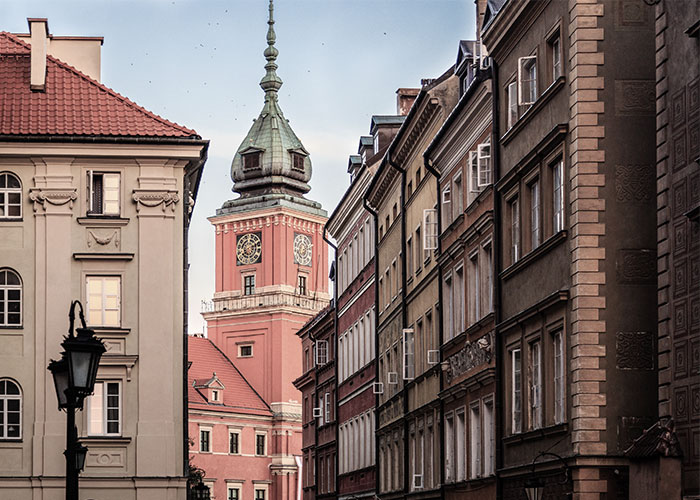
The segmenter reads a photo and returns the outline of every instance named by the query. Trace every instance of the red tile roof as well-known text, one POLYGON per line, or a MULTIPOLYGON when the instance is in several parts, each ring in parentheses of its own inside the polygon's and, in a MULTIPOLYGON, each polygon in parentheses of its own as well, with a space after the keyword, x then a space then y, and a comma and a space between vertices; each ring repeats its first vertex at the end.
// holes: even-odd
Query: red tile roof
POLYGON ((188 355, 191 365, 188 371, 188 386, 189 408, 205 410, 271 416, 272 412, 270 408, 251 386, 225 354, 216 347, 209 339, 200 337, 188 337, 188 355), (207 381, 211 379, 214 373, 224 386, 222 403, 209 403, 203 393, 193 387, 195 382, 207 381))
POLYGON ((38 92, 30 90, 30 46, 9 32, 0 32, 0 135, 32 135, 71 136, 147 137, 162 138, 200 138, 195 131, 169 121, 139 106, 128 99, 82 73, 73 67, 51 56, 47 56, 47 75, 45 92, 38 92))

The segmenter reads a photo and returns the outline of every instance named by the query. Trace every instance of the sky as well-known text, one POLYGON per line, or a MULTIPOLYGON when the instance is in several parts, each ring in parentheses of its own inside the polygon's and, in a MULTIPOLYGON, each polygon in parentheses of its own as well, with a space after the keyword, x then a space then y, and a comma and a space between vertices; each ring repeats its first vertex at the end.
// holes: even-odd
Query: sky
MULTIPOLYGON (((101 82, 158 115, 196 130, 210 145, 190 230, 190 333, 202 332, 204 323, 199 313, 201 300, 210 300, 214 291, 214 231, 207 219, 227 200, 236 196, 231 190, 230 165, 235 152, 263 106, 263 93, 258 84, 264 73, 268 0, 0 0, 0 30, 18 33, 28 33, 27 17, 47 17, 51 34, 58 36, 103 36, 101 82)), ((437 78, 455 63, 459 39, 474 39, 474 0, 274 0, 279 68, 277 72, 284 82, 280 92, 280 106, 311 157, 313 173, 307 197, 319 201, 330 214, 350 183, 346 168, 349 154, 356 154, 359 136, 368 134, 372 114, 396 114, 396 89, 403 87, 418 87, 422 78, 437 78)))

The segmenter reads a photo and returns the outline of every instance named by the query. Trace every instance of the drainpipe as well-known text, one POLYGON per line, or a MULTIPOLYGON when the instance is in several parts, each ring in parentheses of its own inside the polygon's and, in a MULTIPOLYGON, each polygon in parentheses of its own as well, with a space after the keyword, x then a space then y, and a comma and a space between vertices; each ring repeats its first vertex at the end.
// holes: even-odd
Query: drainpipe
MULTIPOLYGON (((406 171, 397 164, 393 162, 391 155, 392 151, 390 147, 386 154, 387 160, 389 165, 401 174, 400 191, 400 201, 401 241, 401 251, 400 255, 401 269, 401 282, 402 286, 401 295, 401 320, 402 336, 401 338, 403 346, 403 329, 407 327, 407 318, 406 295, 407 282, 406 269, 406 222, 405 209, 406 171)), ((402 372, 402 381, 403 383, 401 392, 402 396, 403 416, 403 437, 404 477, 405 479, 403 487, 404 494, 410 492, 409 483, 409 477, 412 479, 409 468, 409 428, 406 416, 408 412, 408 404, 406 382, 403 378, 402 372)))
MULTIPOLYGON (((375 250, 374 259, 374 273, 375 277, 374 288, 374 296, 375 309, 374 307, 375 325, 374 341, 375 347, 375 358, 374 360, 375 370, 374 378, 375 382, 379 382, 379 365, 378 363, 379 349, 378 335, 376 330, 379 325, 379 293, 377 283, 378 283, 379 269, 378 256, 375 250)), ((379 441, 378 437, 379 421, 379 416, 377 410, 379 403, 379 395, 375 394, 374 412, 375 434, 374 432, 375 448, 375 462, 374 467, 375 471, 374 492, 376 498, 379 491, 378 485, 380 480, 379 453, 379 441)), ((376 251, 378 243, 378 214, 369 204, 364 195, 362 199, 364 208, 370 213, 373 218, 373 239, 376 251)))
MULTIPOLYGON (((328 220, 323 226, 323 240, 334 250, 334 276, 333 280, 334 284, 333 301, 333 321, 334 343, 333 347, 334 357, 334 372, 335 398, 333 403, 334 407, 336 460, 335 458, 335 474, 334 487, 337 496, 338 486, 337 481, 339 469, 338 462, 338 449, 339 437, 338 414, 338 367, 337 350, 338 338, 337 303, 338 295, 337 278, 338 274, 337 253, 338 247, 327 238, 327 230, 328 220)), ((318 427, 315 425, 315 441, 318 442, 318 427)))
MULTIPOLYGON (((502 320, 500 304, 502 290, 499 276, 502 269, 502 244, 501 231, 502 227, 501 197, 495 185, 500 178, 499 124, 500 110, 497 64, 492 62, 490 71, 492 83, 492 132, 491 147, 493 177, 494 221, 493 232, 494 264, 494 302, 495 324, 499 325, 502 320)), ((496 389, 494 397, 496 420, 495 426, 496 456, 496 495, 499 500, 503 498, 503 487, 502 480, 498 471, 503 467, 503 446, 502 441, 504 434, 504 418, 502 413, 504 394, 504 382, 501 372, 504 359, 503 346, 497 331, 494 336, 497 345, 495 351, 495 377, 496 389)))

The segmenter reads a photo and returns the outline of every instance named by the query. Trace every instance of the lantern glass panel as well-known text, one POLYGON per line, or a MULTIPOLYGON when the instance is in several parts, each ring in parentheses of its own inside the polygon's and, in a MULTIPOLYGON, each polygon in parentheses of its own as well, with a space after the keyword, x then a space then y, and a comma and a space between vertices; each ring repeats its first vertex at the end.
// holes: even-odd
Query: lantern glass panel
POLYGON ((71 370, 72 386, 79 391, 83 391, 91 389, 89 386, 89 381, 91 373, 91 364, 93 353, 81 351, 69 352, 70 366, 71 370))

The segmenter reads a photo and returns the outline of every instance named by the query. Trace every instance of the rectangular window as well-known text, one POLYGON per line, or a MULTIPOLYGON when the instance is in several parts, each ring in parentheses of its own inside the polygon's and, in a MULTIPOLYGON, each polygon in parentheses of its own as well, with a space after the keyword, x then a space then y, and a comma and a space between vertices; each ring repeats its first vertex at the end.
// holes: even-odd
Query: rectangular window
POLYGON ((530 344, 530 372, 529 376, 530 386, 530 426, 533 430, 541 428, 543 424, 542 419, 543 415, 542 408, 542 379, 541 350, 541 342, 537 341, 530 344))
POLYGON ((199 452, 209 452, 211 451, 210 447, 210 443, 211 429, 200 429, 200 445, 199 452))
POLYGON ((453 220, 460 216, 463 211, 463 198, 462 179, 462 175, 461 171, 454 176, 453 181, 454 198, 453 209, 453 220))
POLYGON ((478 193, 480 191, 479 184, 478 155, 478 151, 469 151, 469 161, 470 183, 470 192, 474 193, 478 193))
POLYGON ((301 276, 301 274, 298 278, 298 287, 299 295, 307 295, 307 277, 305 276, 301 276))
POLYGON ((508 85, 507 90, 507 102, 508 106, 507 113, 508 111, 507 120, 507 128, 511 129, 518 119, 518 100, 517 85, 517 81, 513 81, 508 85))
POLYGON ((443 312, 445 335, 445 342, 454 337, 454 331, 453 306, 452 274, 450 273, 445 276, 444 281, 443 301, 446 306, 442 308, 443 312))
POLYGON ((558 78, 562 76, 561 53, 560 34, 558 31, 554 36, 550 38, 548 44, 551 56, 552 68, 552 81, 556 81, 558 78))
POLYGON ((89 204, 88 209, 88 215, 101 215, 118 216, 120 213, 120 173, 99 173, 88 170, 88 194, 87 199, 89 204))
POLYGON ((481 274, 484 279, 484 288, 482 294, 484 298, 484 312, 487 314, 493 312, 493 271, 492 248, 491 242, 488 244, 483 246, 483 258, 480 263, 483 267, 483 271, 481 274))
POLYGON ((409 181, 407 185, 407 199, 408 197, 409 199, 413 192, 413 186, 412 181, 409 181))
POLYGON ((243 155, 244 169, 248 170, 249 169, 256 169, 260 168, 260 152, 254 152, 248 153, 243 155))
POLYGON ((240 433, 237 431, 229 431, 229 454, 239 454, 240 433))
POLYGON ((518 261, 520 256, 520 221, 519 200, 516 195, 509 203, 509 204, 511 247, 511 263, 514 263, 518 261))
POLYGON ((465 311, 464 311, 466 302, 465 297, 465 285, 464 266, 460 263, 455 269, 454 296, 453 302, 455 330, 454 334, 457 335, 461 334, 465 328, 465 311))
POLYGON ((470 406, 470 478, 476 478, 482 476, 481 461, 482 446, 481 439, 482 427, 480 417, 480 412, 479 403, 478 401, 470 406))
POLYGON ((120 382, 111 382, 97 381, 94 387, 94 393, 88 397, 88 435, 93 436, 116 436, 121 435, 121 397, 120 382))
POLYGON ((447 185, 442 192, 442 201, 443 227, 443 231, 451 222, 451 217, 452 213, 451 204, 451 186, 447 185))
POLYGON ((247 275, 245 276, 244 277, 244 295, 248 296, 251 295, 255 294, 255 275, 247 275))
POLYGON ((298 153, 292 153, 293 161, 293 169, 302 172, 304 172, 305 157, 302 155, 298 153))
POLYGON ((328 340, 317 340, 315 343, 315 364, 318 366, 325 365, 328 361, 328 340))
POLYGON ((564 348, 563 332, 560 330, 553 334, 554 366, 554 422, 557 424, 564 422, 565 414, 566 391, 565 382, 565 375, 564 368, 566 360, 564 348))
POLYGON ((495 474, 495 440, 494 411, 493 398, 483 400, 483 446, 484 450, 483 459, 483 472, 485 476, 489 476, 495 474))
POLYGON ((264 434, 256 434, 256 455, 265 455, 266 453, 266 435, 264 434))
POLYGON ((238 353, 238 357, 240 358, 251 357, 253 356, 253 345, 251 344, 245 344, 243 345, 239 345, 238 353))
POLYGON ((325 421, 326 423, 331 422, 331 406, 330 393, 326 392, 324 397, 325 409, 325 421))
POLYGON ((519 90, 519 105, 532 105, 537 99, 537 56, 530 56, 519 58, 518 70, 519 90))
POLYGON ((265 500, 266 498, 266 490, 264 489, 255 489, 255 500, 265 500))
POLYGON ((414 329, 412 328, 403 329, 403 380, 412 380, 415 376, 415 362, 414 339, 414 329))
POLYGON ((423 220, 424 234, 423 247, 425 251, 436 250, 438 241, 438 230, 437 211, 434 209, 423 209, 423 220))
POLYGON ((553 191, 553 235, 564 229, 564 197, 563 174, 563 160, 559 159, 552 167, 553 191))
POLYGON ((239 488, 235 488, 229 487, 227 493, 227 500, 240 500, 240 490, 239 488))
POLYGON ((511 429, 512 433, 518 433, 522 432, 522 409, 521 386, 521 349, 513 349, 511 352, 511 429))
POLYGON ((479 320, 481 312, 480 309, 480 286, 479 265, 478 252, 474 252, 469 259, 469 291, 468 295, 469 303, 469 325, 473 324, 479 320))
POLYGON ((531 240, 531 250, 537 249, 541 241, 540 218, 540 185, 538 180, 536 180, 530 184, 530 218, 531 240))
POLYGON ((480 189, 487 186, 491 183, 491 174, 490 151, 490 142, 479 144, 478 149, 478 185, 480 189))
POLYGON ((445 482, 453 482, 454 480, 454 418, 452 414, 445 415, 445 454, 444 458, 445 478, 445 482))
POLYGON ((87 322, 92 326, 106 326, 117 327, 121 326, 120 318, 121 288, 121 277, 117 276, 88 276, 86 280, 87 310, 87 322))
POLYGON ((466 416, 464 410, 456 412, 456 431, 455 442, 457 458, 456 459, 456 481, 466 480, 466 416))
POLYGON ((415 231, 416 252, 415 255, 415 269, 417 274, 421 270, 424 250, 423 249, 421 235, 421 228, 422 227, 418 226, 415 231))
POLYGON ((413 275, 413 264, 414 260, 413 249, 413 242, 412 237, 409 237, 406 243, 406 250, 407 254, 406 263, 406 268, 407 278, 411 278, 413 275))

